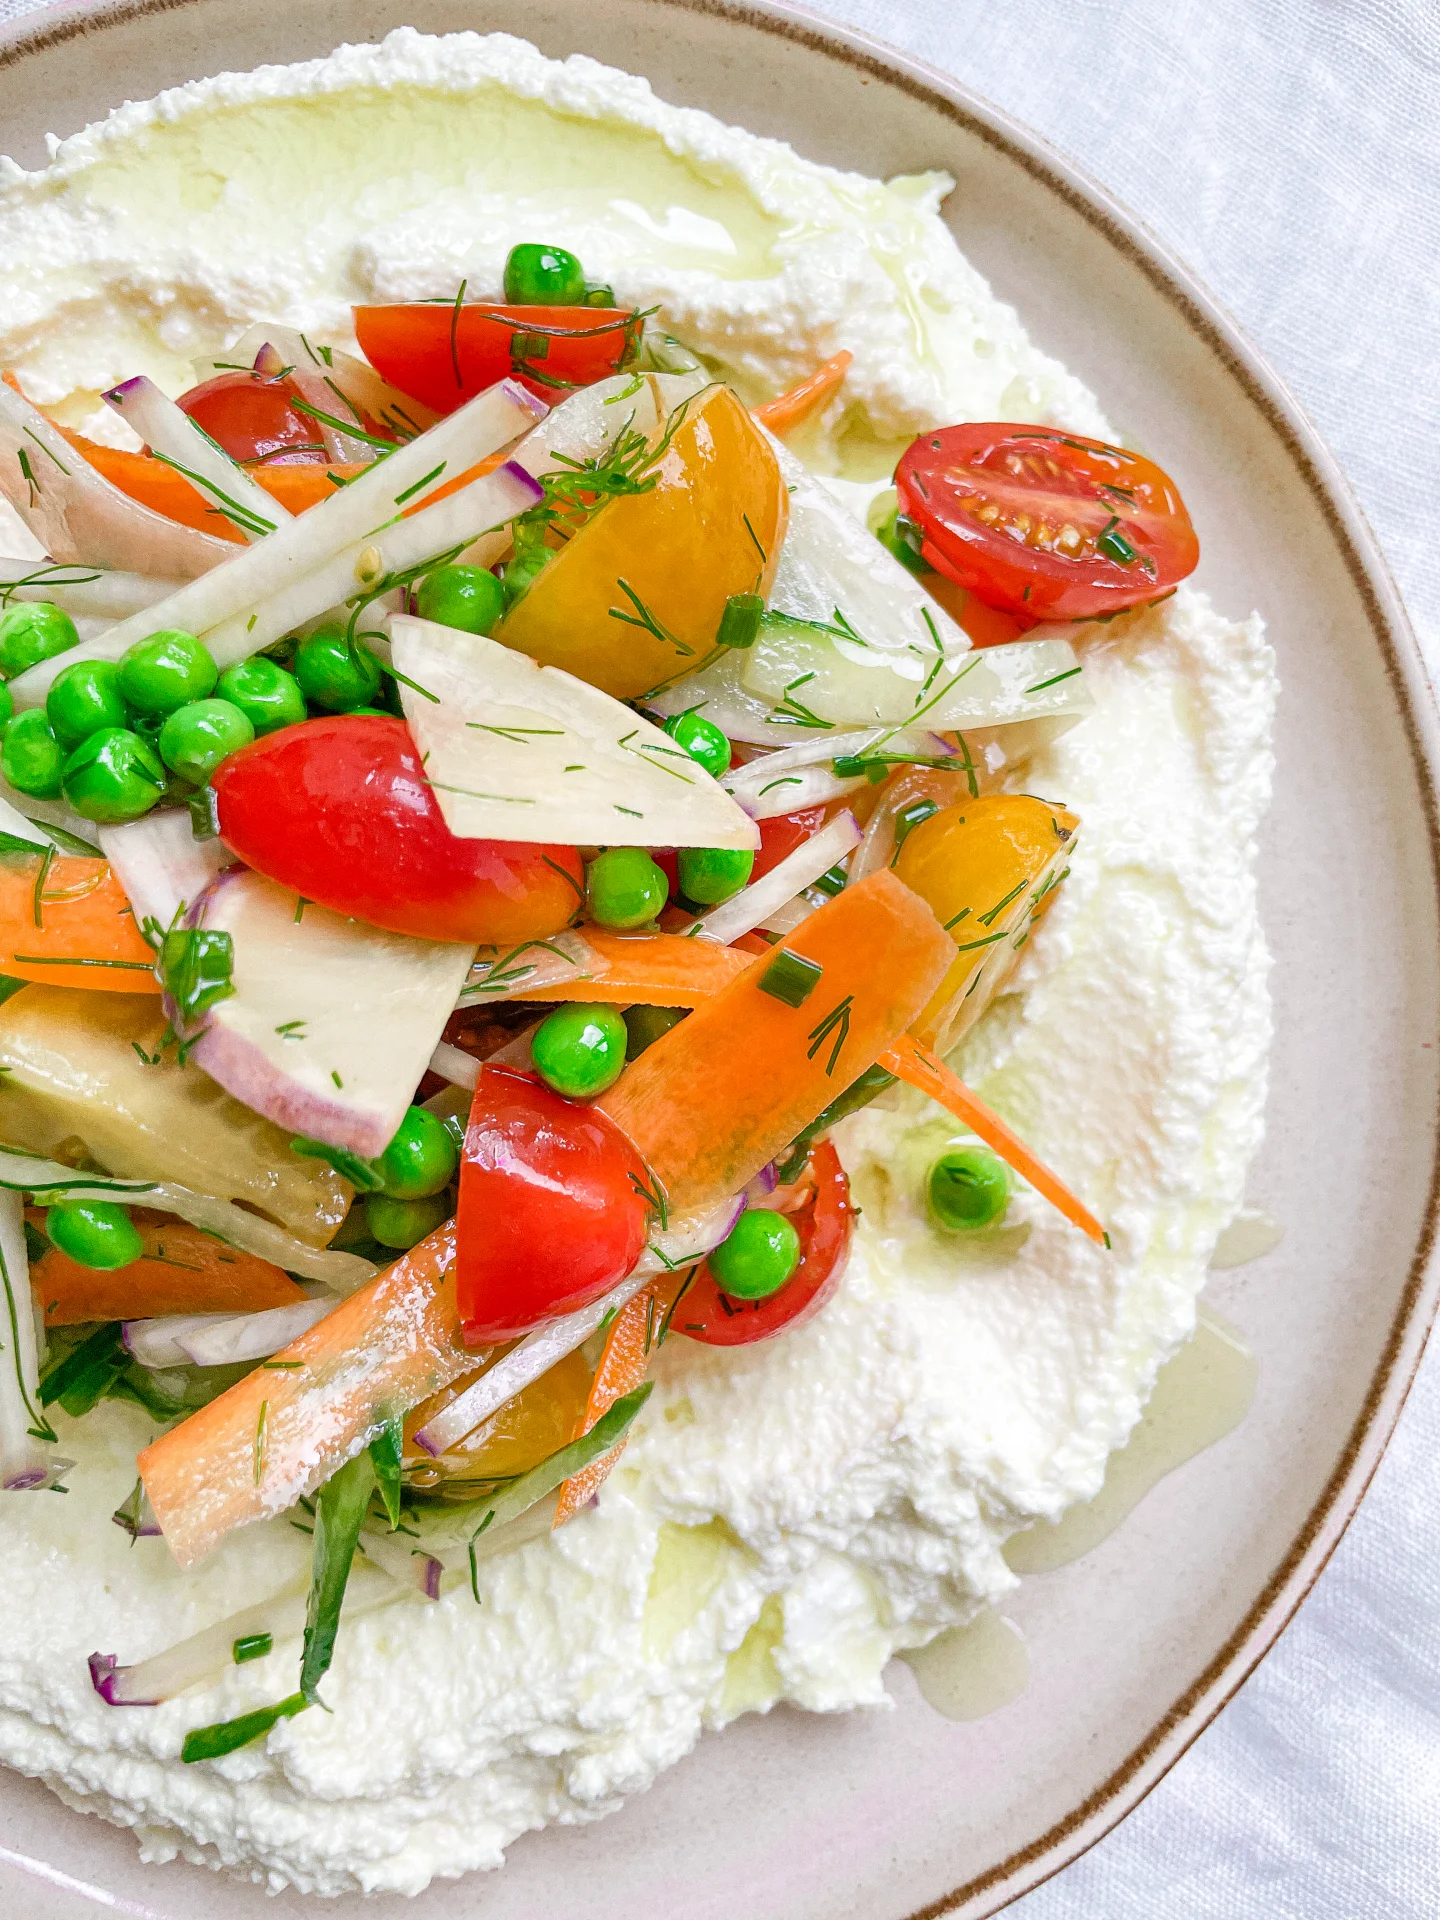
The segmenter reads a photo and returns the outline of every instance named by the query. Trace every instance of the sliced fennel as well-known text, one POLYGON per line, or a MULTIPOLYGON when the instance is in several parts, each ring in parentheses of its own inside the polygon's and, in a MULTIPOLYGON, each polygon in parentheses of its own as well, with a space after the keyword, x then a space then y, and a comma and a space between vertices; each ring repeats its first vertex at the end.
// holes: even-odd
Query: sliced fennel
POLYGON ((878 777, 901 765, 914 764, 964 768, 966 755, 941 736, 922 729, 891 730, 878 728, 839 734, 824 734, 806 743, 767 754, 730 769, 720 782, 754 820, 760 821, 824 803, 868 785, 872 770, 878 777))
POLYGON ((700 766, 663 732, 603 691, 488 639, 406 616, 390 621, 391 643, 406 715, 448 827, 462 837, 584 844, 690 846, 753 849, 759 845, 758 831, 748 816, 700 766))
POLYGON ((43 1413, 40 1399, 36 1320, 31 1294, 22 1195, 13 1189, 0 1192, 0 1347, 0 1491, 38 1490, 54 1485, 71 1463, 58 1460, 46 1449, 54 1447, 59 1438, 43 1413))
POLYGON ((141 611, 178 591, 182 582, 111 569, 22 558, 0 557, 0 604, 8 605, 16 600, 52 602, 75 617, 101 618, 109 625, 141 611))
POLYGON ((740 680, 747 692, 767 703, 772 717, 816 731, 881 724, 954 730, 1010 723, 1061 712, 1078 721, 1091 706, 1079 663, 1067 640, 1034 640, 943 656, 936 647, 894 654, 860 644, 834 624, 819 625, 771 613, 764 618, 756 645, 744 655, 740 680))
POLYGON ((133 1202, 174 1214, 232 1244, 301 1277, 323 1282, 335 1292, 349 1293, 376 1274, 375 1264, 354 1254, 308 1246, 272 1222, 228 1202, 169 1183, 126 1180, 76 1169, 42 1156, 0 1146, 0 1188, 14 1194, 30 1193, 74 1201, 89 1200, 133 1202))
POLYGON ((790 521, 770 599, 772 610, 805 621, 833 623, 869 649, 931 660, 940 651, 948 661, 969 651, 972 643, 962 629, 931 599, 919 582, 778 439, 769 437, 790 496, 790 521))

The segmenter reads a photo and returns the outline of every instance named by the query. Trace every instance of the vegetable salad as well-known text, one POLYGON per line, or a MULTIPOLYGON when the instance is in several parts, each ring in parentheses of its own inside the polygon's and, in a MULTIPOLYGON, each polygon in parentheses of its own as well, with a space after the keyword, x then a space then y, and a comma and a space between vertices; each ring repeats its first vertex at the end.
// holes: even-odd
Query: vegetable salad
POLYGON ((93 1683, 112 1705, 157 1703, 302 1635, 296 1690, 267 1709, 191 1732, 184 1759, 217 1758, 318 1702, 342 1616, 416 1589, 431 1601, 490 1554, 569 1522, 595 1497, 647 1395, 651 1356, 671 1337, 724 1347, 781 1337, 822 1311, 843 1277, 853 1212, 832 1126, 902 1080, 952 1112, 972 1137, 928 1169, 924 1199, 940 1231, 994 1232, 1022 1179, 1097 1242, 1104 1226, 945 1063, 1000 988, 1068 873, 1082 822, 1059 801, 1024 792, 1025 760, 1088 709, 1074 626, 1163 598, 1197 563, 1196 537, 1172 481, 1127 449, 1020 423, 966 423, 921 434, 862 526, 785 446, 786 434, 845 402, 846 352, 755 410, 561 248, 527 243, 510 253, 501 296, 356 309, 358 358, 276 324, 254 327, 175 401, 141 378, 104 395, 144 447, 122 452, 52 424, 8 377, 0 392, 0 485, 48 557, 0 562, 0 1278, 0 1477, 7 1492, 64 1489, 55 1406, 76 1419, 113 1396, 138 1401, 157 1425, 117 1523, 190 1565, 244 1523, 284 1513, 314 1535, 309 1596, 280 1595, 136 1665, 96 1652, 93 1683))

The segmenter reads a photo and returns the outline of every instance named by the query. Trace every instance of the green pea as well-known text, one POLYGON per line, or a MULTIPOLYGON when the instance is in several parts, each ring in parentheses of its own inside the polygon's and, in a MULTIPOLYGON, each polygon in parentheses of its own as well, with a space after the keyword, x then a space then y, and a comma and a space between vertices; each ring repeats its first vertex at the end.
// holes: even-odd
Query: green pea
POLYGON ((191 702, 210 696, 216 685, 219 671, 207 648, 191 634, 176 630, 162 630, 132 645, 120 659, 120 689, 128 704, 143 714, 165 717, 191 702))
POLYGON ((622 847, 605 850, 586 869, 586 896, 592 918, 601 925, 625 931, 654 921, 668 899, 669 883, 666 875, 643 848, 622 847))
POLYGON ((41 661, 53 657, 78 645, 79 635, 73 620, 60 608, 48 602, 25 602, 10 607, 0 619, 0 673, 8 680, 41 661))
POLYGON ((371 1236, 383 1246, 396 1250, 405 1250, 415 1245, 449 1217, 451 1210, 448 1196, 443 1193, 424 1198, 402 1199, 380 1192, 365 1195, 365 1214, 371 1236))
POLYGON ((131 717, 120 689, 120 670, 116 662, 86 660, 63 669, 52 683, 44 707, 56 736, 67 749, 72 749, 91 734, 103 728, 128 727, 131 717))
POLYGON ((227 669, 220 677, 216 689, 217 695, 240 709, 258 737, 306 719, 305 699, 298 682, 288 670, 262 655, 256 655, 227 669))
POLYGON ((742 1213, 728 1237, 707 1256, 711 1274, 723 1292, 740 1299, 763 1299, 778 1291, 793 1277, 800 1260, 800 1241, 796 1229, 783 1214, 764 1208, 751 1208, 742 1213))
POLYGON ((111 1272, 132 1264, 144 1251, 142 1239, 124 1205, 100 1201, 77 1201, 51 1206, 46 1213, 45 1230, 53 1245, 79 1265, 111 1272))
POLYGON ((507 604, 505 591, 496 575, 487 569, 473 566, 447 565, 426 576, 419 585, 415 608, 421 618, 472 633, 488 635, 504 613, 507 604))
POLYGON ((730 898, 747 884, 754 866, 755 854, 749 850, 694 848, 681 848, 678 855, 679 888, 686 898, 700 905, 717 905, 730 898))
POLYGON ((625 1020, 615 1008, 602 1004, 571 1003, 560 1006, 547 1016, 533 1036, 532 1051, 535 1067, 543 1079, 557 1092, 571 1099, 591 1099, 613 1084, 625 1066, 628 1036, 625 1020))
POLYGON ((204 783, 227 756, 254 741, 255 729, 241 709, 223 698, 210 698, 185 705, 167 718, 158 737, 159 755, 169 769, 197 786, 204 783))
POLYGON ((371 705, 381 685, 381 670, 375 658, 358 643, 350 643, 343 629, 325 627, 303 638, 298 646, 294 664, 295 677, 308 704, 330 712, 346 712, 363 705, 371 705))
POLYGON ((921 530, 915 522, 900 513, 894 491, 880 497, 873 503, 867 522, 878 540, 907 570, 920 577, 935 571, 920 553, 921 530), (879 510, 885 501, 889 503, 883 512, 879 510))
POLYGON ((20 792, 36 798, 53 799, 61 795, 65 750, 57 740, 44 709, 35 708, 16 715, 6 724, 0 740, 0 770, 9 784, 20 792))
POLYGON ((718 779, 730 768, 732 757, 731 743, 720 728, 697 712, 693 710, 673 717, 666 724, 665 730, 677 744, 713 778, 718 779))
POLYGON ((983 1146, 968 1146, 947 1152, 936 1161, 928 1176, 927 1193, 931 1214, 938 1225, 953 1231, 969 1231, 989 1226, 1002 1218, 1007 1210, 1010 1186, 1008 1170, 998 1156, 983 1146))
POLYGON ((152 747, 135 732, 124 728, 110 728, 94 733, 74 749, 64 764, 63 789, 65 798, 76 813, 100 824, 114 824, 136 819, 149 811, 167 789, 166 769, 152 747))
POLYGON ((624 1018, 627 1034, 626 1059, 632 1061, 681 1021, 686 1015, 687 1009, 644 1005, 633 1005, 626 1010, 624 1018))
POLYGON ((576 305, 585 303, 587 287, 583 267, 577 256, 562 248, 546 244, 527 243, 513 247, 507 258, 504 271, 504 293, 506 302, 513 305, 576 305))
POLYGON ((459 1162, 456 1145, 441 1119, 423 1107, 411 1106, 378 1162, 384 1193, 392 1199, 405 1201, 426 1199, 443 1191, 453 1179, 459 1162))

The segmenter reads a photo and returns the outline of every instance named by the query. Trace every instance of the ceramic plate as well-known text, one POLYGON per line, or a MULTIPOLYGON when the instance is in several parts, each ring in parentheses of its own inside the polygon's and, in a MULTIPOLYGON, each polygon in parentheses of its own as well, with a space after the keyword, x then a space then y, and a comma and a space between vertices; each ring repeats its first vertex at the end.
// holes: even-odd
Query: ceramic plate
MULTIPOLYGON (((906 1668, 890 1668, 895 1711, 814 1717, 783 1709, 705 1739, 692 1756, 609 1820, 521 1839, 503 1873, 433 1886, 414 1906, 395 1897, 328 1903, 326 1916, 518 1919, 583 1908, 588 1920, 851 1920, 993 1913, 1063 1865, 1132 1808, 1221 1707, 1278 1635, 1333 1549, 1377 1462, 1414 1370, 1435 1303, 1434 1219, 1440 946, 1437 936, 1436 720, 1418 652, 1379 554, 1342 480, 1293 402, 1214 302, 1122 209, 1025 130, 954 83, 870 42, 788 9, 697 0, 532 0, 520 15, 503 0, 144 0, 134 5, 69 7, 0 41, 1 145, 30 166, 43 161, 45 132, 70 133, 118 103, 206 73, 311 57, 397 26, 522 30, 552 56, 579 50, 649 78, 663 96, 790 141, 807 157, 880 176, 942 166, 959 180, 946 214, 964 252, 1020 310, 1034 338, 1090 383, 1127 436, 1165 451, 1206 543, 1199 580, 1227 612, 1262 609, 1278 651, 1282 681, 1275 804, 1263 837, 1261 908, 1273 952, 1277 1023, 1267 1141, 1252 1174, 1251 1198, 1285 1226, 1278 1252, 1213 1280, 1208 1298, 1248 1336, 1262 1363, 1257 1400, 1242 1428, 1163 1482, 1116 1535, 1075 1565, 1028 1580, 1006 1608, 1030 1641, 1034 1676, 1026 1694, 983 1721, 957 1725, 924 1705, 906 1668)), ((7 1775, 0 1786, 0 1896, 27 1920, 110 1911, 165 1920, 311 1914, 310 1903, 183 1866, 142 1868, 132 1836, 67 1810, 40 1785, 7 1775)))

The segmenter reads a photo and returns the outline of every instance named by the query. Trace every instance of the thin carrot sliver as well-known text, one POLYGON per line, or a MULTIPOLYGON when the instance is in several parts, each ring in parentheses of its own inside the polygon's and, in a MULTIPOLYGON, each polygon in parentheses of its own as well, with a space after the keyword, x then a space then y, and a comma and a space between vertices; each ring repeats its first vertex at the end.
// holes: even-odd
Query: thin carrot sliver
POLYGON ((1056 1208, 1097 1243, 1109 1247, 1109 1236, 1095 1217, 994 1111, 977 1098, 942 1060, 907 1034, 881 1052, 878 1065, 947 1108, 1056 1208))
MULTIPOLYGON (((575 1438, 587 1433, 616 1400, 642 1385, 648 1373, 650 1357, 666 1330, 668 1317, 692 1272, 688 1270, 662 1276, 623 1305, 612 1322, 575 1438)), ((558 1528, 580 1511, 596 1493, 617 1462, 624 1447, 624 1440, 612 1451, 563 1483, 552 1526, 558 1528)))
POLYGON ((706 940, 669 933, 629 936, 586 924, 582 931, 585 941, 606 964, 606 970, 592 979, 581 978, 526 990, 524 999, 550 1002, 586 1001, 692 1007, 716 994, 756 962, 754 954, 706 940))
POLYGON ((462 1346, 453 1275, 457 1225, 452 1218, 415 1246, 303 1336, 141 1452, 137 1466, 167 1543, 180 1566, 192 1565, 237 1526, 283 1511, 322 1484, 387 1423, 475 1367, 478 1355, 462 1346))
POLYGON ((90 857, 58 855, 51 858, 9 855, 0 864, 0 974, 47 984, 137 994, 158 994, 161 990, 153 971, 155 956, 141 935, 127 897, 106 861, 90 857))
POLYGON ((110 1272, 80 1265, 53 1246, 31 1267, 31 1281, 48 1327, 206 1312, 246 1313, 302 1303, 306 1296, 289 1276, 268 1261, 225 1244, 194 1226, 172 1220, 139 1226, 145 1252, 127 1267, 110 1272))
POLYGON ((840 388, 854 356, 848 350, 842 350, 796 386, 753 409, 753 417, 772 432, 781 436, 793 430, 828 402, 840 388))

